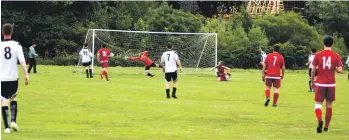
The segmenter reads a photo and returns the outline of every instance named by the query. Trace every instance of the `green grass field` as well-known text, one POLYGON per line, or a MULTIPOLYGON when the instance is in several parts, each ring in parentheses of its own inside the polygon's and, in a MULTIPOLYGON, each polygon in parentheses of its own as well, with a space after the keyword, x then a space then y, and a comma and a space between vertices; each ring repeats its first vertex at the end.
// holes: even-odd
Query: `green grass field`
POLYGON ((317 121, 314 112, 314 93, 308 93, 308 82, 307 71, 286 71, 279 97, 278 107, 264 107, 264 84, 260 82, 260 72, 256 70, 232 70, 232 81, 226 82, 216 82, 214 73, 206 72, 199 74, 188 74, 185 69, 179 76, 178 99, 165 99, 164 77, 160 69, 151 70, 157 75, 152 79, 143 75, 143 68, 125 68, 117 67, 108 69, 113 80, 108 82, 104 80, 100 80, 96 74, 94 79, 86 79, 84 74, 72 74, 73 67, 44 66, 38 66, 39 75, 30 74, 30 85, 25 86, 21 77, 18 100, 19 112, 17 122, 21 130, 10 134, 4 134, 2 129, 2 140, 86 140, 157 139, 175 140, 184 139, 273 139, 349 139, 349 82, 346 74, 337 75, 336 101, 333 106, 333 115, 329 133, 316 134, 317 121))

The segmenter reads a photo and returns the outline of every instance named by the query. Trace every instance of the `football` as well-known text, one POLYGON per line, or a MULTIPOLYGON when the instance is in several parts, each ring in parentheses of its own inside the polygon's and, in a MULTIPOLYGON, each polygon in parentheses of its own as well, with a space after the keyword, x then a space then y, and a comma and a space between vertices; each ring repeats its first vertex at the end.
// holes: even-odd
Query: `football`
POLYGON ((110 57, 113 57, 115 55, 112 53, 110 53, 110 57))

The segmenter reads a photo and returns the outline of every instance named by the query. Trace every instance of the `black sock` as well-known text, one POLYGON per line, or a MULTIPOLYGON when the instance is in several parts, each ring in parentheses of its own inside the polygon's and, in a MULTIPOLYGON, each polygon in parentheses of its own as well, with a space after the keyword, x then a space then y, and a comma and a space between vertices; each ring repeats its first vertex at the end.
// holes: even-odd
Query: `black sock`
POLYGON ((166 89, 166 92, 167 98, 170 98, 170 89, 166 89))
POLYGON ((312 90, 311 83, 311 81, 309 81, 309 89, 312 90))
POLYGON ((9 128, 8 119, 8 115, 9 117, 8 112, 8 106, 3 106, 2 109, 2 115, 5 127, 6 128, 4 129, 9 128))
POLYGON ((86 70, 86 75, 88 79, 89 77, 89 72, 87 68, 86 70))
POLYGON ((16 122, 17 114, 18 110, 17 109, 18 105, 17 101, 11 101, 10 105, 11 111, 11 122, 16 122))
POLYGON ((173 87, 172 95, 175 96, 176 94, 176 92, 177 88, 175 87, 173 87))
POLYGON ((93 77, 92 73, 92 69, 89 69, 90 77, 91 79, 93 77))
POLYGON ((152 74, 151 73, 147 73, 147 76, 152 76, 152 74))

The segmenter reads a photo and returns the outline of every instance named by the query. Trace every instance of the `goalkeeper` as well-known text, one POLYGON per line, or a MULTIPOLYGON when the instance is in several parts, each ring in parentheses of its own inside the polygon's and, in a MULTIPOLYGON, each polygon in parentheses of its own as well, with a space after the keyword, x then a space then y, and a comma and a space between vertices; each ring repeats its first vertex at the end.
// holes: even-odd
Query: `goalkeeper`
POLYGON ((145 73, 143 73, 147 76, 148 76, 152 77, 156 75, 154 75, 149 72, 151 67, 162 67, 157 64, 152 62, 152 61, 148 56, 148 51, 144 51, 138 54, 140 55, 137 57, 128 57, 128 60, 139 60, 144 62, 145 68, 145 73))

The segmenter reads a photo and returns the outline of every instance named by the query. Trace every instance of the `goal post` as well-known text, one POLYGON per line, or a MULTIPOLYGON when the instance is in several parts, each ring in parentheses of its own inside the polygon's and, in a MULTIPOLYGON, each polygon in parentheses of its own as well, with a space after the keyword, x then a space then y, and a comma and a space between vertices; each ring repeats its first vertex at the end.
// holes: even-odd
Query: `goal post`
MULTIPOLYGON (((110 50, 114 53, 114 57, 119 59, 123 59, 127 56, 137 56, 139 52, 147 50, 149 52, 149 56, 154 63, 159 63, 163 52, 166 51, 167 44, 170 43, 173 45, 173 49, 178 53, 179 57, 184 68, 193 68, 197 70, 199 68, 207 68, 215 66, 217 63, 217 33, 192 33, 170 32, 162 32, 140 31, 117 30, 99 29, 89 29, 86 34, 85 41, 88 45, 95 57, 97 51, 104 46, 110 50)), ((82 69, 81 62, 78 62, 77 69, 82 69)), ((92 67, 96 63, 93 57, 92 62, 92 67)))

